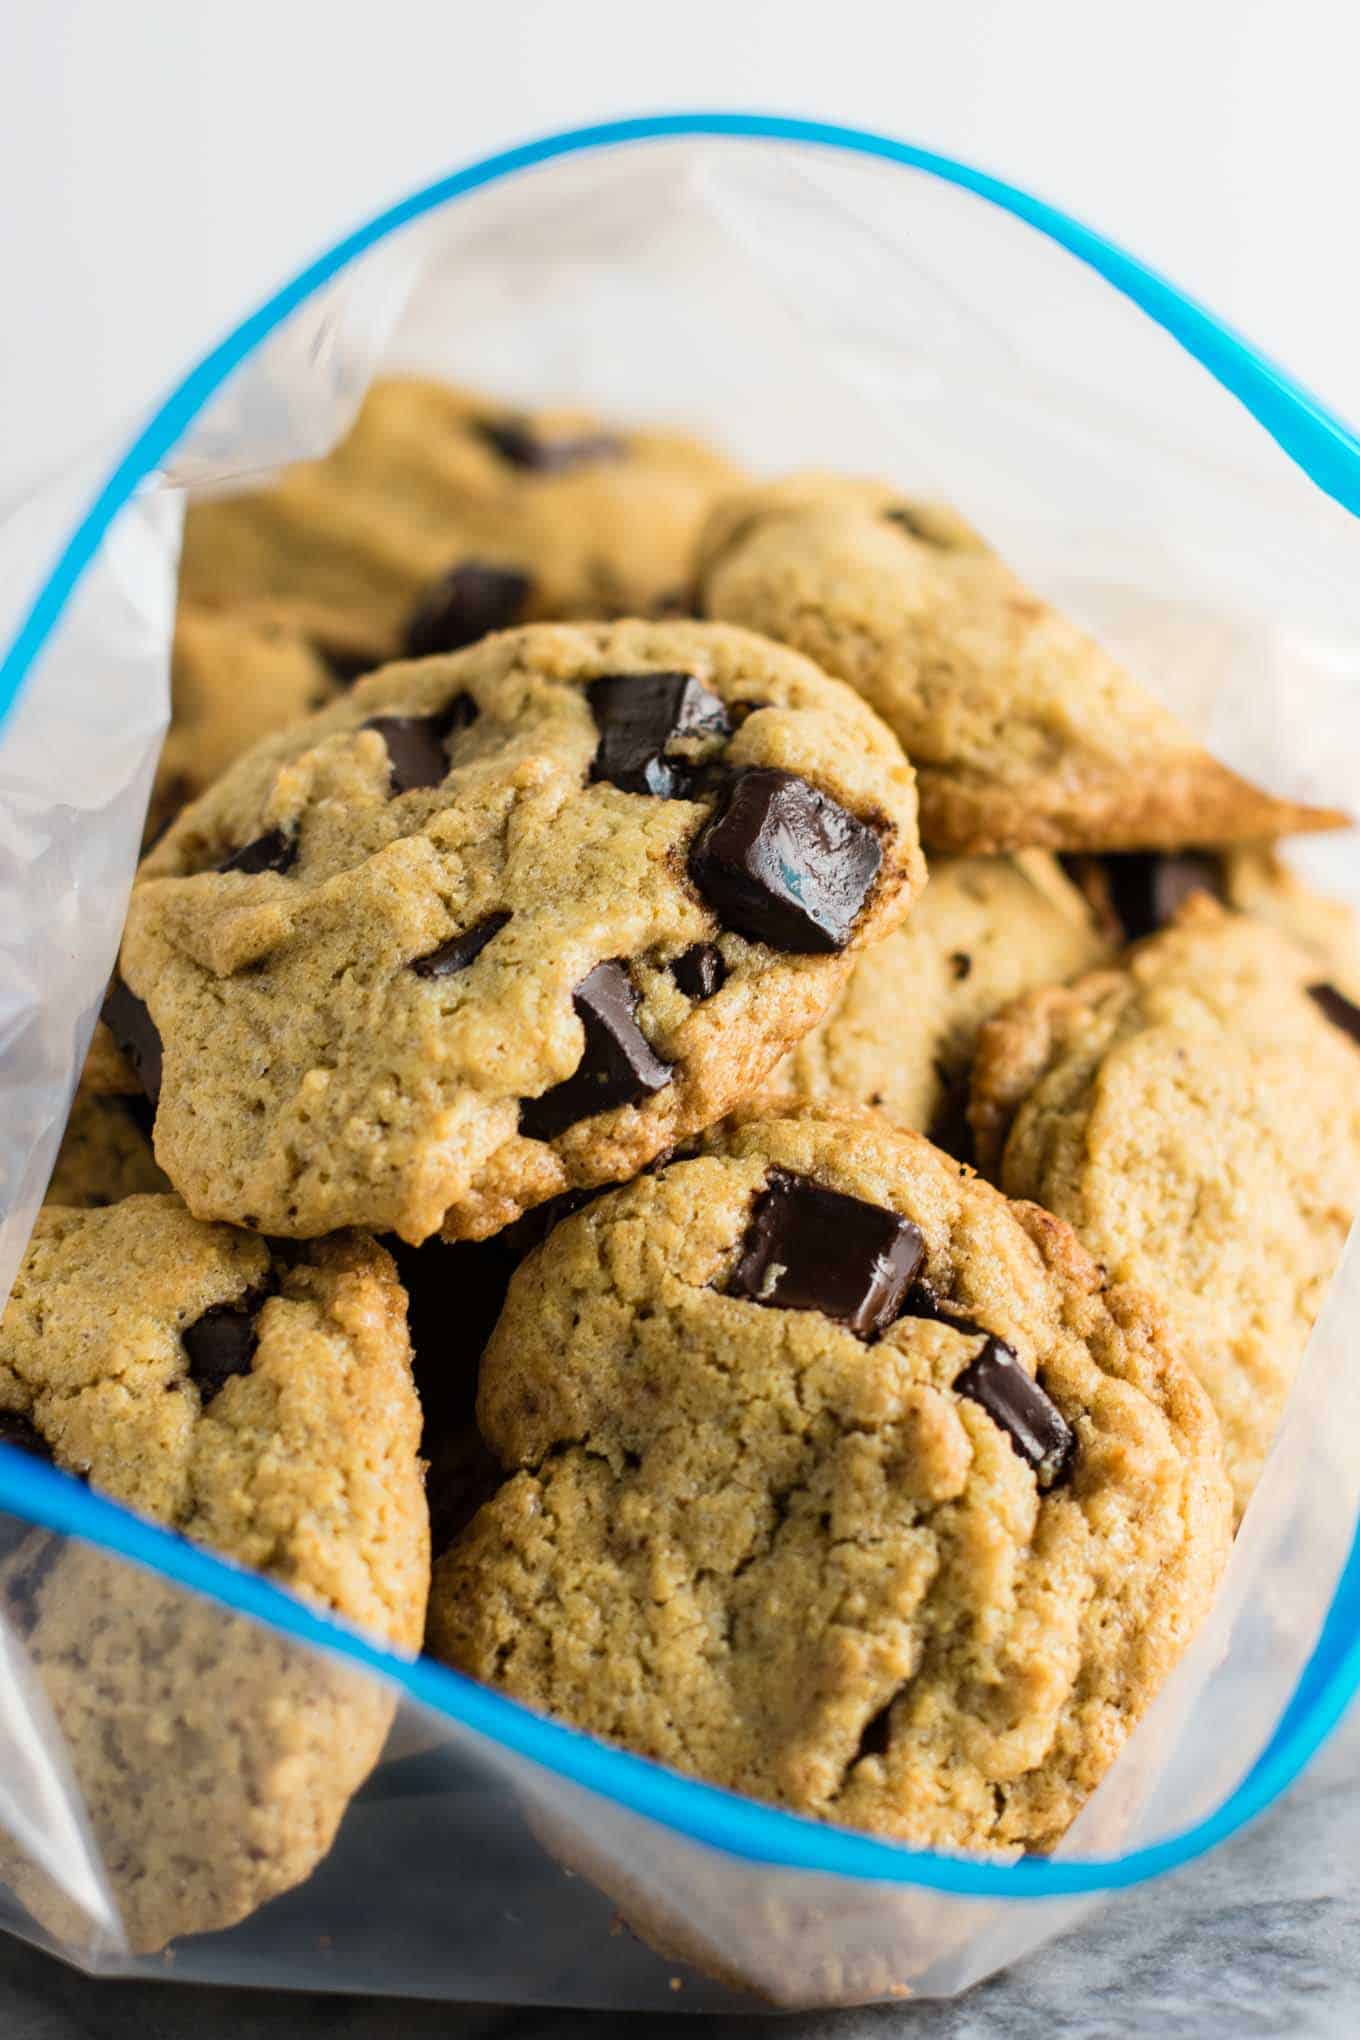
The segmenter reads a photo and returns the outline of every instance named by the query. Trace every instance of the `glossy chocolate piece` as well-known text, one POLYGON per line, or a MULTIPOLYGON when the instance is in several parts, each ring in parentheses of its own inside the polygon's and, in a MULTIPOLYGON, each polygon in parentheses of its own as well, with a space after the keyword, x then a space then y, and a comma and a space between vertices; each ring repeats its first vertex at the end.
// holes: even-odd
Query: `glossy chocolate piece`
POLYGON ((620 459, 625 451, 623 442, 614 435, 599 432, 552 438, 540 437, 528 421, 514 416, 480 421, 475 429, 509 465, 519 470, 544 474, 558 474, 598 463, 620 459))
POLYGON ((592 781, 606 781, 625 791, 663 798, 686 798, 695 784, 695 759, 667 755, 668 748, 680 740, 727 736, 732 728, 723 702, 692 676, 677 671, 631 675, 610 675, 592 682, 586 691, 601 738, 591 768, 592 781))
POLYGON ((701 1002, 714 995, 726 980, 727 970, 721 953, 714 943, 700 943, 692 946, 674 959, 670 966, 670 973, 678 988, 688 997, 696 1002, 701 1002))
POLYGON ((470 725, 478 713, 471 695, 458 694, 444 710, 426 717, 380 716, 368 720, 360 727, 380 733, 387 747, 390 769, 389 797, 441 784, 451 767, 446 746, 449 735, 470 725))
POLYGON ((639 1103, 672 1082, 672 1068, 657 1057, 634 1018, 640 997, 623 962, 614 960, 598 964, 577 987, 572 1002, 585 1031, 584 1053, 575 1073, 537 1098, 522 1101, 519 1128, 530 1139, 551 1140, 578 1121, 624 1105, 639 1103))
POLYGON ((158 1103, 162 1079, 162 1041, 147 1006, 133 993, 118 975, 111 980, 101 1013, 119 1050, 127 1060, 154 1109, 158 1103))
POLYGON ((1166 926, 1186 900, 1201 891, 1220 901, 1225 896, 1220 862, 1212 854, 1188 852, 1184 853, 1131 852, 1106 854, 1102 861, 1112 909, 1127 941, 1138 940, 1166 926))
POLYGON ((405 633, 405 655, 418 659, 459 650, 490 633, 513 626, 521 620, 530 595, 532 582, 526 573, 469 558, 457 564, 425 593, 408 620, 405 633))
POLYGON ((237 1302, 213 1305, 180 1333, 189 1362, 188 1375, 199 1387, 205 1407, 230 1378, 249 1373, 258 1341, 257 1317, 272 1288, 268 1282, 249 1289, 237 1302))
POLYGON ((418 976, 431 979, 442 979, 461 972, 473 962, 512 918, 508 911, 497 911, 487 916, 473 927, 455 936, 434 951, 413 961, 411 967, 418 976))
POLYGON ((1347 1035, 1355 1044, 1360 1045, 1360 1009, 1333 986, 1324 982, 1308 986, 1308 994, 1326 1018, 1347 1035))
POLYGON ((867 1341, 877 1336, 900 1315, 902 1302, 925 1257, 924 1239, 917 1226, 887 1209, 825 1187, 808 1178, 773 1168, 757 1201, 726 1293, 775 1308, 819 1311, 867 1341))
POLYGON ((266 872, 286 873, 296 861, 299 848, 297 833, 276 828, 270 830, 228 856, 217 868, 220 873, 237 872, 251 875, 266 872))
POLYGON ((976 1402, 1009 1436, 1016 1451, 1034 1471, 1039 1488, 1047 1490, 1062 1482, 1070 1472, 1075 1448, 1075 1434, 1040 1384, 1028 1375, 1009 1346, 995 1337, 989 1337, 981 1351, 955 1379, 955 1390, 976 1402))
POLYGON ((728 785, 725 798, 697 836, 688 862, 692 880, 726 927, 787 953, 835 953, 847 946, 880 867, 883 854, 875 831, 797 775, 761 766, 737 774, 728 785))

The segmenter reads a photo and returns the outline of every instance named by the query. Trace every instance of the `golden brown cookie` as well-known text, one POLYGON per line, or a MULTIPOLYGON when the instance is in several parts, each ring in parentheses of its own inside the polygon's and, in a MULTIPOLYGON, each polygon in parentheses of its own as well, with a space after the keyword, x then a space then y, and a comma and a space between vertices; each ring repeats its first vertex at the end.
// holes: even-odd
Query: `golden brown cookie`
POLYGON ((1218 763, 1097 644, 1028 590, 973 533, 930 521, 887 485, 805 476, 735 495, 716 506, 701 541, 699 584, 702 614, 760 630, 798 649, 859 690, 896 732, 919 773, 923 840, 928 849, 975 855, 1033 846, 1061 849, 1178 847, 1339 825, 1344 817, 1275 799, 1218 763))
POLYGON ((1329 987, 1309 995, 1307 959, 1276 931, 1197 896, 1184 905, 1166 930, 1134 947, 1123 966, 1021 998, 982 1029, 974 1067, 972 1114, 979 1161, 1010 1195, 1032 1198, 1071 1223, 1112 1277, 1152 1289, 1178 1323, 1188 1353, 1219 1413, 1239 1515, 1251 1494, 1360 1195, 1360 1012, 1329 987))
POLYGON ((205 499, 188 509, 180 590, 189 601, 284 603, 304 629, 341 623, 392 656, 454 650, 495 629, 535 620, 650 615, 689 606, 693 550, 700 523, 718 490, 735 485, 739 472, 716 451, 680 433, 614 428, 581 411, 520 412, 428 379, 396 376, 373 384, 350 435, 324 460, 292 467, 270 488, 205 499))
POLYGON ((1021 991, 1063 980, 1104 960, 1112 947, 1096 912, 1048 853, 1030 850, 1008 858, 931 859, 926 890, 903 925, 859 957, 834 1007, 779 1063, 761 1094, 767 1106, 810 1103, 878 1108, 898 1125, 929 1135, 952 1153, 966 1152, 967 1078, 977 1033, 983 1022, 1021 991))
POLYGON ((436 1567, 429 1637, 440 1656, 526 1702, 684 1771, 803 1812, 926 1845, 994 1851, 1049 1847, 1062 1834, 1167 1676, 1206 1609, 1229 1545, 1230 1500, 1214 1414, 1146 1294, 1106 1280, 1067 1226, 1033 1206, 1012 1204, 928 1144, 873 1117, 807 1115, 729 1129, 712 1152, 635 1181, 559 1223, 519 1270, 483 1361, 478 1420, 510 1477, 436 1567))
POLYGON ((897 925, 923 881, 912 774, 892 736, 853 693, 786 649, 724 626, 633 623, 505 632, 459 655, 385 668, 319 716, 256 748, 183 815, 142 867, 107 1015, 157 1100, 156 1157, 195 1213, 303 1238, 358 1222, 410 1239, 486 1235, 563 1190, 624 1178, 743 1098, 834 998, 856 951, 897 925))
MULTIPOLYGON (((270 1578, 408 1651, 419 1647, 428 1582, 429 1546, 403 1294, 383 1249, 353 1234, 295 1250, 192 1219, 175 1197, 131 1197, 103 1211, 43 1210, 0 1326, 0 1436, 71 1471, 137 1512, 270 1578)), ((96 1847, 131 1947, 152 1950, 179 1934, 223 1928, 311 1873, 382 1746, 394 1705, 388 1692, 97 1551, 13 1526, 0 1565, 0 1588, 63 1736, 96 1847)), ((6 1862, 6 1871, 35 1915, 60 1929, 70 1910, 33 1864, 6 1862)))

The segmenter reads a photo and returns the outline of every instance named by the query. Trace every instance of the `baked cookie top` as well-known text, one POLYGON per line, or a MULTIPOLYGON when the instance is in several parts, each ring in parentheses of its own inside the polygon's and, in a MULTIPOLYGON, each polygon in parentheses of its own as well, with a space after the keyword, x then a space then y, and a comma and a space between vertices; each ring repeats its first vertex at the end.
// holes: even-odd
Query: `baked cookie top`
POLYGON ((1178 846, 1337 825, 1344 817, 1274 799, 1218 763, 1096 643, 1028 589, 965 525, 961 536, 883 484, 806 475, 735 495, 716 506, 700 540, 700 613, 759 630, 794 646, 858 689, 898 734, 920 777, 922 840, 930 850, 989 854, 1022 847, 1064 849, 1178 846))
POLYGON ((428 1529, 418 1452, 420 1413, 411 1379, 404 1296, 386 1252, 360 1236, 341 1236, 294 1250, 193 1218, 172 1196, 134 1196, 101 1210, 45 1208, 40 1214, 0 1325, 0 1430, 139 1513, 275 1580, 408 1650, 419 1646, 428 1580, 428 1529))
POLYGON ((1048 852, 1026 851, 1007 858, 931 858, 927 887, 905 924, 857 958, 845 985, 826 1017, 794 1046, 772 1073, 761 1095, 767 1108, 806 1103, 875 1107, 900 1126, 929 1134, 938 1145, 967 1158, 967 1074, 981 1023, 1023 990, 1064 980, 1104 960, 1113 948, 1099 913, 1048 852))
POLYGON ((386 658, 458 649, 490 630, 541 619, 648 615, 689 606, 694 546, 700 523, 716 493, 739 482, 740 472, 716 450, 682 433, 616 428, 581 410, 519 411, 425 377, 390 377, 373 384, 350 433, 325 460, 292 466, 269 488, 207 498, 189 506, 179 585, 189 601, 283 603, 304 630, 344 627, 376 642, 386 658))
POLYGON ((1036 1207, 1013 1204, 922 1140, 871 1116, 810 1114, 728 1128, 714 1150, 618 1189, 558 1224, 517 1273, 483 1361, 478 1420, 511 1476, 436 1566, 429 1641, 449 1662, 585 1729, 725 1786, 922 1845, 998 1850, 1049 1846, 1065 1829, 1176 1661, 1206 1607, 1228 1549, 1230 1504, 1214 1415, 1146 1295, 1106 1281, 1067 1227, 1036 1207))
POLYGON ((1188 1355, 1218 1408, 1239 1514, 1251 1494, 1360 1194, 1360 1012, 1329 986, 1310 988, 1308 958, 1274 930, 1198 896, 1188 901, 1165 930, 1136 946, 1121 966, 1021 998, 982 1028, 974 1067, 972 1113, 979 1163, 1013 1196, 1033 1198, 1071 1223, 1113 1278, 1147 1284, 1173 1313, 1187 1340, 1188 1355))
POLYGON ((459 655, 385 668, 314 719, 257 747, 181 817, 143 866, 106 1015, 157 1100, 155 1155, 193 1211, 278 1235, 309 1236, 360 1223, 410 1239, 487 1235, 563 1189, 624 1178, 744 1096, 835 996, 854 952, 896 926, 923 881, 912 773, 892 735, 854 694, 798 656, 743 631, 710 625, 625 623, 505 632, 459 655))

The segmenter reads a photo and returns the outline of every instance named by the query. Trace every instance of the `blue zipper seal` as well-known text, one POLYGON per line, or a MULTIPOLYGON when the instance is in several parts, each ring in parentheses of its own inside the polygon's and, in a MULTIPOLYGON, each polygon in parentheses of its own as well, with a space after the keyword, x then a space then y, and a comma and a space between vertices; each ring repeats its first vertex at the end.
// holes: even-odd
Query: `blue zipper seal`
MULTIPOLYGON (((679 1775, 541 1716, 429 1659, 403 1660, 268 1582, 135 1515, 21 1451, 0 1446, 0 1509, 123 1557, 227 1608, 382 1675, 417 1703, 584 1788, 695 1840, 749 1862, 985 1899, 1040 1900, 1112 1892, 1159 1876, 1203 1854, 1261 1812, 1291 1783, 1335 1727, 1360 1685, 1360 1532, 1355 1538, 1317 1644, 1268 1745, 1246 1777, 1213 1814, 1174 1837, 1114 1859, 998 1865, 907 1849, 802 1818, 679 1775)), ((212 348, 160 405, 117 462, 67 541, 0 663, 0 728, 109 526, 140 485, 155 473, 223 383, 291 313, 361 255, 394 232, 462 196, 558 158, 639 142, 708 138, 796 144, 896 163, 967 191, 1030 225, 1091 268, 1165 330, 1254 416, 1276 443, 1326 494, 1360 515, 1360 440, 1317 399, 1196 301, 1092 229, 1019 188, 953 158, 864 130, 770 114, 698 112, 643 116, 571 129, 496 153, 423 187, 333 244, 212 348)))

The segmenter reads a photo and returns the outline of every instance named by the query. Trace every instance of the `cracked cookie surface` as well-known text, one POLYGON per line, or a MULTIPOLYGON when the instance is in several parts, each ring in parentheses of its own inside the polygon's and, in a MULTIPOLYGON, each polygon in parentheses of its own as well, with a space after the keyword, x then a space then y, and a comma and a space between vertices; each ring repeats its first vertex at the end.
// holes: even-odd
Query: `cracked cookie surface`
POLYGON ((989 854, 1027 846, 1064 849, 1178 846, 1338 825, 1345 817, 1273 798, 1217 762, 1096 643, 1028 589, 976 535, 931 522, 887 485, 813 475, 736 494, 715 507, 701 540, 699 583, 701 613, 759 630, 800 650, 862 693, 896 732, 919 774, 922 840, 930 850, 989 854))
POLYGON ((1271 929, 1200 896, 1188 901, 1165 930, 1135 946, 1122 966, 1022 998, 983 1027, 974 1066, 972 1112, 979 1163, 1013 1196, 1032 1198, 1071 1223, 1112 1276, 1152 1287, 1182 1328, 1188 1356, 1217 1407, 1240 1515, 1254 1486, 1360 1195, 1360 1011, 1332 991, 1333 1008, 1308 990, 1314 967, 1305 953, 1271 929))
POLYGON ((1229 1545, 1229 1497, 1213 1410, 1172 1347, 1155 1304, 1135 1288, 1108 1285, 1068 1228, 1034 1206, 1014 1205, 923 1141, 870 1116, 808 1114, 720 1130, 713 1150, 610 1193, 558 1224, 517 1273, 483 1361, 478 1422, 509 1477, 435 1567, 429 1645, 449 1662, 585 1729, 716 1783, 811 1814, 929 1845, 1000 1851, 1048 1847, 1062 1834, 1179 1656, 1207 1605, 1229 1545))
POLYGON ((741 478, 719 452, 684 433, 616 428, 587 413, 562 409, 523 412, 425 377, 382 378, 371 387, 350 434, 323 460, 291 466, 271 488, 211 497, 188 508, 180 593, 194 603, 273 602, 305 630, 347 627, 390 659, 411 650, 410 632, 443 628, 443 640, 420 649, 453 650, 492 629, 540 620, 651 615, 687 606, 697 530, 716 492, 741 478))
MULTIPOLYGON (((0 1434, 162 1525, 270 1578, 407 1651, 419 1647, 428 1585, 429 1545, 403 1295, 384 1250, 353 1234, 292 1250, 193 1220, 173 1196, 131 1197, 103 1211, 43 1210, 0 1326, 0 1434)), ((132 1948, 155 1949, 178 1934, 225 1927, 311 1872, 380 1750, 394 1705, 384 1689, 93 1548, 8 1524, 0 1588, 61 1730, 109 1887, 132 1948)), ((33 1863, 6 1864, 18 1891, 37 1916, 61 1930, 71 1906, 33 1863)))
POLYGON ((1047 852, 1029 851, 1010 858, 930 859, 927 887, 905 924, 859 957, 833 1008, 781 1061, 760 1093, 770 1110, 789 1103, 873 1107, 904 1128, 925 1133, 952 1153, 967 1154, 967 1079, 977 1032, 984 1021, 1023 990, 1064 980, 1105 959, 1112 945, 1095 910, 1047 852))
POLYGON ((141 868, 110 1005, 156 1096, 155 1156, 193 1211, 279 1235, 310 1236, 358 1223, 408 1238, 486 1236, 562 1190, 624 1178, 728 1109, 828 1007, 857 951, 897 925, 923 881, 912 773, 892 735, 854 694, 796 655, 743 631, 705 624, 530 626, 447 657, 384 668, 314 719, 256 748, 178 821, 141 868))

